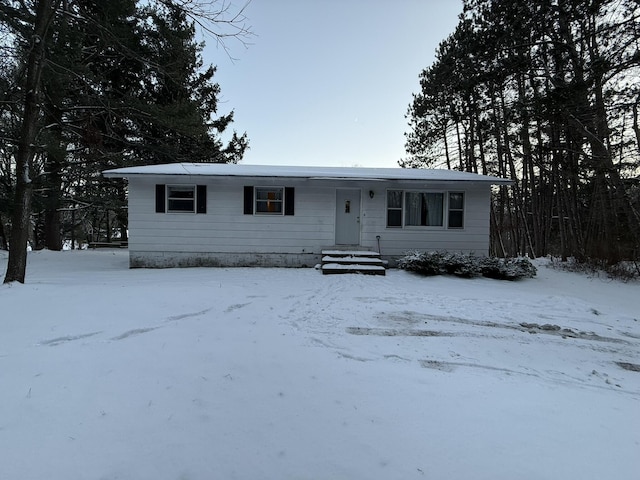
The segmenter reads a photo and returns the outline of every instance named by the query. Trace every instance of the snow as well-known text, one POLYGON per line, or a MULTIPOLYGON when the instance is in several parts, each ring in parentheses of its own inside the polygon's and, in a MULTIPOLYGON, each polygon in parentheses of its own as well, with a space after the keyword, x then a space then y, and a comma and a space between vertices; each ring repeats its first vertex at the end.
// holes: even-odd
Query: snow
POLYGON ((151 165, 121 168, 103 171, 103 176, 110 178, 125 178, 141 175, 235 176, 246 177, 260 177, 299 178, 321 180, 334 180, 338 179, 349 180, 409 180, 422 181, 426 180, 445 181, 465 181, 487 183, 495 185, 507 185, 514 182, 507 179, 445 169, 420 169, 386 168, 286 166, 278 165, 223 164, 205 163, 171 163, 173 164, 151 165))
MULTIPOLYGON (((640 372, 624 369, 618 363, 640 365, 640 297, 637 283, 623 283, 550 269, 539 261, 538 277, 517 282, 421 276, 393 269, 386 276, 324 275, 314 269, 127 269, 127 250, 30 252, 26 283, 0 286, 0 477, 4 479, 429 479, 637 479, 640 468, 640 372)), ((0 268, 6 268, 6 253, 0 252, 0 268)))

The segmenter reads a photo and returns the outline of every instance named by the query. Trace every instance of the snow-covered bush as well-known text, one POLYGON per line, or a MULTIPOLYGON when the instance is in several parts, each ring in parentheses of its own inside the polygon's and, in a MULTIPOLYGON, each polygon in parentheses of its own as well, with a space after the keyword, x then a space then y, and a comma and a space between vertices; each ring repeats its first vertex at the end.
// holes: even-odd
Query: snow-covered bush
POLYGON ((515 280, 521 278, 530 278, 535 277, 537 270, 529 258, 524 257, 510 258, 502 258, 488 257, 483 259, 482 273, 484 277, 506 280, 515 280))
POLYGON ((460 254, 446 254, 444 258, 444 265, 446 273, 466 278, 473 278, 482 275, 482 266, 478 257, 460 254))
POLYGON ((508 280, 515 280, 521 278, 533 278, 536 274, 536 268, 529 259, 524 257, 514 258, 476 257, 478 256, 441 252, 412 252, 401 259, 398 263, 399 268, 419 273, 425 275, 437 275, 448 274, 468 278, 483 276, 490 278, 508 280))
POLYGON ((446 273, 442 266, 444 253, 436 252, 425 253, 423 252, 414 252, 407 255, 400 260, 398 264, 399 268, 422 273, 424 275, 440 275, 446 273))

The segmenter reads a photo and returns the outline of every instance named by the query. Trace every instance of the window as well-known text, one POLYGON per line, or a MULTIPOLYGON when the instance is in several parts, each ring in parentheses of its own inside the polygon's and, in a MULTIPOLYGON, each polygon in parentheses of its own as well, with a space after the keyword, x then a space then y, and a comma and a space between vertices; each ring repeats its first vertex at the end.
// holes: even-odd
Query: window
POLYGON ((291 187, 262 187, 244 186, 244 214, 253 215, 251 214, 270 215, 286 215, 284 216, 294 215, 295 205, 295 188, 291 187))
POLYGON ((387 190, 387 227, 402 227, 402 214, 403 190, 387 190))
POLYGON ((255 187, 255 212, 258 214, 270 214, 283 215, 283 187, 255 187))
POLYGON ((449 192, 448 215, 448 228, 463 228, 464 212, 464 193, 460 192, 449 192))
POLYGON ((443 227, 445 224, 444 215, 447 211, 447 227, 453 229, 464 227, 464 192, 450 192, 446 194, 447 202, 445 207, 445 193, 434 192, 393 190, 387 190, 387 228, 399 228, 410 226, 443 227))
POLYGON ((167 212, 195 212, 195 186, 175 186, 167 185, 167 212))
POLYGON ((157 213, 197 213, 201 214, 206 213, 207 203, 207 189, 206 185, 172 185, 156 184, 156 207, 155 209, 157 213))
POLYGON ((443 199, 444 195, 440 193, 412 192, 406 192, 405 197, 405 204, 406 208, 405 219, 405 226, 443 226, 443 199))

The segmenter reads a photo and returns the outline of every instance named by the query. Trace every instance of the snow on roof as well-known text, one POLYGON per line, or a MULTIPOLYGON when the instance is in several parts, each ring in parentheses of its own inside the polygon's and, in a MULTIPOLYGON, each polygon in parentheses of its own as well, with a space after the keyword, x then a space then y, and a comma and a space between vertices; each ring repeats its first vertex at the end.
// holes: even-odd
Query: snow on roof
POLYGON ((107 170, 103 172, 104 177, 115 178, 128 178, 133 176, 152 175, 222 176, 299 178, 312 179, 374 180, 422 180, 488 182, 495 185, 500 184, 512 184, 510 180, 502 178, 452 170, 440 169, 369 168, 292 166, 279 166, 236 164, 198 163, 173 163, 169 164, 140 166, 107 170))

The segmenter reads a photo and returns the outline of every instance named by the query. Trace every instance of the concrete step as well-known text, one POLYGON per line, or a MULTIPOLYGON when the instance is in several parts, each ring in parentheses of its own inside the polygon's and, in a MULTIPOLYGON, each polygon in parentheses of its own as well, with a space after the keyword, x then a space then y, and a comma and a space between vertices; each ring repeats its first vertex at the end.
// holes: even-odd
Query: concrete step
POLYGON ((343 257, 364 257, 379 258, 380 254, 374 251, 358 250, 346 250, 330 249, 322 250, 322 256, 343 257))
POLYGON ((323 274, 334 274, 355 273, 377 275, 386 275, 386 263, 380 257, 379 253, 370 251, 354 250, 331 250, 322 250, 322 265, 321 267, 323 274))
POLYGON ((373 275, 385 275, 386 271, 385 267, 380 265, 353 264, 327 263, 322 265, 321 269, 323 274, 340 274, 355 273, 373 275))
POLYGON ((327 255, 322 257, 322 262, 323 264, 327 263, 350 264, 379 265, 382 266, 384 262, 378 257, 367 257, 345 256, 337 257, 339 256, 333 256, 327 255))

